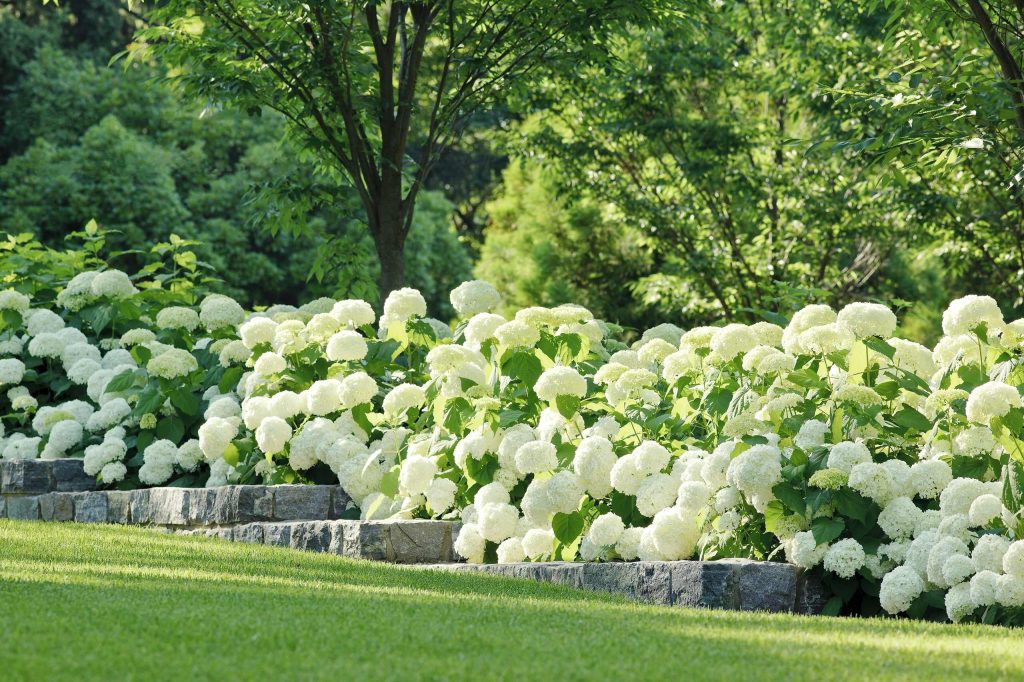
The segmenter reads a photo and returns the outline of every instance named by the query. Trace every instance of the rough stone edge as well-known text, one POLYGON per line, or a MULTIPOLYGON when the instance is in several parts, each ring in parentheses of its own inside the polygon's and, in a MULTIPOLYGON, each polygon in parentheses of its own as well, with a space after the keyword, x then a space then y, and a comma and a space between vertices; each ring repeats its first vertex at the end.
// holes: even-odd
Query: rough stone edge
POLYGON ((421 567, 438 570, 473 572, 559 584, 587 590, 621 594, 631 601, 667 606, 811 614, 820 613, 828 597, 824 587, 815 575, 790 564, 736 559, 717 561, 613 562, 605 563, 553 562, 498 564, 429 564, 421 567))

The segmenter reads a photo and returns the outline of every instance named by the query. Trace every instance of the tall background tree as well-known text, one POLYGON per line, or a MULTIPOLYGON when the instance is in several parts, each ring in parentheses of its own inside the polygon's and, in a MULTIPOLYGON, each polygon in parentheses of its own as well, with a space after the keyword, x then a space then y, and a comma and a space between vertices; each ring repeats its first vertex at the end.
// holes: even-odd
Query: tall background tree
POLYGON ((472 115, 512 89, 529 87, 529 77, 543 67, 576 65, 605 58, 601 48, 611 28, 628 23, 646 25, 679 2, 640 2, 636 0, 471 0, 351 1, 171 0, 151 14, 157 25, 139 32, 140 44, 163 62, 181 66, 180 80, 199 95, 253 110, 268 107, 285 115, 298 139, 322 160, 324 173, 349 182, 359 197, 380 263, 380 296, 405 283, 403 255, 419 192, 442 150, 457 138, 472 115), (409 156, 411 142, 419 144, 418 163, 409 156))

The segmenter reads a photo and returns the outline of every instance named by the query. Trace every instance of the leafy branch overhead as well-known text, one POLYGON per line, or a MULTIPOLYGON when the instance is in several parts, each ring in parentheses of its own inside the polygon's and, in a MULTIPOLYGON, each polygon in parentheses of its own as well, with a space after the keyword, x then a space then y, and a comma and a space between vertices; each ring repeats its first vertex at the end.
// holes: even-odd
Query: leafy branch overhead
POLYGON ((265 106, 283 113, 301 140, 324 164, 323 170, 352 185, 358 194, 381 262, 381 296, 403 284, 404 270, 401 256, 412 221, 416 197, 442 150, 459 137, 471 115, 510 90, 528 88, 534 75, 551 66, 608 59, 603 46, 610 28, 623 23, 647 23, 668 12, 677 3, 585 0, 570 3, 532 0, 429 0, 421 2, 265 2, 241 0, 173 0, 152 13, 155 26, 141 30, 132 57, 145 53, 181 68, 174 77, 200 96, 258 111, 265 106), (410 144, 417 145, 419 159, 409 158, 410 144))

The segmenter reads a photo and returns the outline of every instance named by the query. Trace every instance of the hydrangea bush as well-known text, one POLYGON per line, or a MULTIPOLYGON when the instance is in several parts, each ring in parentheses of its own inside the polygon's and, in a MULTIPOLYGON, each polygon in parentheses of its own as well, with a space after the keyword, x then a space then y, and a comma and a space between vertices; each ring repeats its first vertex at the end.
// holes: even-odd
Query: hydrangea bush
POLYGON ((789 561, 819 573, 835 595, 828 610, 1017 622, 1024 606, 1024 542, 1022 538, 1024 321, 1006 323, 993 298, 972 295, 953 302, 943 316, 943 336, 933 350, 895 336, 897 317, 883 305, 856 302, 837 312, 825 305, 807 305, 782 326, 766 322, 689 329, 661 324, 627 345, 620 331, 575 305, 520 310, 510 320, 495 313, 501 297, 485 282, 466 282, 450 295, 460 317, 452 326, 426 317, 424 298, 409 288, 391 293, 379 318, 365 301, 321 299, 299 309, 280 307, 247 314, 230 299, 147 279, 161 268, 134 276, 96 268, 74 275, 46 308, 20 290, 0 293, 0 374, 10 406, 3 457, 82 456, 105 483, 219 486, 231 482, 340 482, 364 518, 443 518, 463 521, 455 548, 470 561, 580 560, 591 561, 742 557, 789 561))
POLYGON ((203 420, 202 406, 224 386, 231 391, 243 369, 220 365, 217 347, 234 338, 245 313, 235 301, 215 294, 205 295, 191 243, 175 237, 150 249, 151 263, 133 276, 111 267, 100 257, 106 237, 93 222, 74 237, 84 240, 84 247, 62 252, 44 248, 29 235, 10 237, 0 245, 0 260, 11 288, 0 292, 0 455, 5 459, 83 457, 85 469, 105 484, 125 488, 156 484, 192 485, 206 481, 205 463, 195 435, 203 420))
POLYGON ((992 298, 971 296, 954 302, 943 316, 944 338, 932 349, 893 336, 898 319, 883 305, 856 302, 837 312, 821 304, 799 310, 784 328, 767 322, 690 329, 660 324, 628 347, 616 339, 618 331, 576 305, 521 310, 510 320, 493 313, 499 294, 484 282, 467 282, 451 294, 461 318, 455 328, 425 318, 424 300, 413 289, 397 291, 386 301, 380 321, 362 301, 339 301, 303 320, 287 315, 255 315, 240 327, 241 344, 251 353, 236 395, 214 401, 199 432, 200 449, 218 471, 232 465, 240 477, 300 480, 328 469, 359 505, 363 518, 460 518, 457 550, 470 561, 684 559, 734 557, 782 559, 820 571, 835 595, 830 610, 925 614, 936 608, 953 618, 1013 619, 1024 602, 1024 542, 1019 542, 1023 413, 1020 392, 1024 322, 1006 323, 992 298))

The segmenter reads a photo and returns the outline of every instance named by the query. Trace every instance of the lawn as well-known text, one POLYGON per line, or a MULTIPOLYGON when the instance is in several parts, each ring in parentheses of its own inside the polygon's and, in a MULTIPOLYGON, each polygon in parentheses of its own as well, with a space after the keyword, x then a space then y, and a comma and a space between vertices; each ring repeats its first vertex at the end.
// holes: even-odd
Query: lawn
POLYGON ((740 613, 641 606, 614 597, 487 576, 448 574, 209 539, 169 536, 145 529, 0 521, 0 615, 4 630, 0 666, 6 680, 73 679, 529 679, 1021 679, 1024 675, 1022 633, 1004 628, 740 613))

